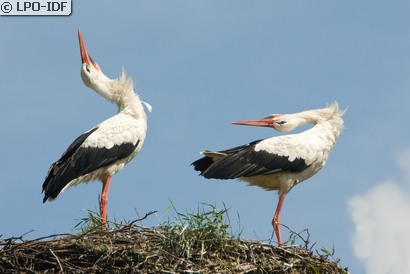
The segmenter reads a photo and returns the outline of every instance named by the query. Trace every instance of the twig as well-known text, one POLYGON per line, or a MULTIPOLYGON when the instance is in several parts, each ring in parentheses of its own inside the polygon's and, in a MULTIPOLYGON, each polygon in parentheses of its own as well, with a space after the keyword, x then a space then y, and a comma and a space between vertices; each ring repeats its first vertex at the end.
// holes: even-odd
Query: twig
POLYGON ((7 239, 3 240, 1 240, 0 246, 3 245, 4 245, 4 248, 8 248, 9 247, 15 242, 18 240, 22 241, 23 243, 23 237, 28 234, 34 231, 35 230, 31 230, 25 233, 20 236, 16 237, 11 237, 7 239), (5 242, 4 244, 1 242, 5 242))
POLYGON ((60 234, 54 234, 47 236, 42 237, 34 239, 35 240, 31 240, 28 242, 38 242, 42 240, 47 239, 66 236, 75 236, 75 235, 67 233, 62 233, 60 234))
POLYGON ((60 272, 63 272, 63 268, 60 262, 58 257, 56 255, 52 250, 50 247, 49 250, 51 253, 56 259, 60 268, 60 272))
POLYGON ((305 229, 298 233, 294 231, 288 226, 284 224, 279 224, 289 230, 291 233, 299 237, 304 243, 304 248, 307 249, 308 249, 308 245, 310 242, 309 237, 310 239, 310 234, 308 230, 309 229, 305 229), (306 232, 308 236, 307 235, 307 239, 305 239, 301 236, 301 232, 302 233, 305 232, 306 232))
POLYGON ((145 214, 145 216, 139 219, 137 219, 124 226, 124 227, 128 226, 132 226, 134 223, 139 222, 145 219, 151 215, 155 214, 156 213, 157 213, 156 209, 155 211, 149 211, 149 212, 145 214))

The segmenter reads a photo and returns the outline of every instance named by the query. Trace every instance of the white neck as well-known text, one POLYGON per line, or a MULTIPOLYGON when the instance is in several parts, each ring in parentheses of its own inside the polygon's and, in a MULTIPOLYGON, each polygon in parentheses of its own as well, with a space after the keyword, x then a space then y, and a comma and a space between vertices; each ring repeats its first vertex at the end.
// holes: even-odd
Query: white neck
POLYGON ((335 103, 326 108, 306 111, 300 113, 294 114, 299 118, 299 122, 303 125, 308 124, 315 124, 315 126, 309 130, 305 131, 308 133, 313 131, 315 134, 324 135, 332 143, 334 144, 339 136, 343 128, 344 123, 342 117, 346 111, 340 111, 338 107, 337 103, 335 103))
POLYGON ((142 118, 146 119, 146 115, 142 104, 137 94, 135 94, 133 82, 131 78, 127 78, 124 69, 119 79, 111 79, 106 76, 101 72, 95 75, 97 79, 93 79, 93 82, 88 81, 84 81, 86 84, 88 86, 105 98, 109 101, 115 103, 118 107, 118 113, 122 112, 127 114, 135 118, 142 118))

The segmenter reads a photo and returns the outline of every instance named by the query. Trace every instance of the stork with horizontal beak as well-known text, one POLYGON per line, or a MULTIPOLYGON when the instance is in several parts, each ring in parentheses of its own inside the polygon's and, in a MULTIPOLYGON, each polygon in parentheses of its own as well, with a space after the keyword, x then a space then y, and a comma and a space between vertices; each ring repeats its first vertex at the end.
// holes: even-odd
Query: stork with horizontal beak
POLYGON ((208 179, 238 179, 246 182, 250 185, 258 186, 268 190, 278 190, 279 199, 273 219, 272 224, 279 245, 283 244, 280 231, 280 215, 286 195, 294 186, 316 174, 325 164, 327 159, 341 132, 344 123, 342 117, 345 111, 340 111, 337 102, 325 108, 304 111, 292 114, 273 114, 263 119, 234 122, 231 124, 252 126, 269 127, 281 132, 286 132, 307 124, 313 124, 313 127, 301 133, 274 137, 263 140, 258 140, 244 145, 221 151, 203 151, 204 157, 192 163, 195 170, 200 172, 200 175, 208 179))

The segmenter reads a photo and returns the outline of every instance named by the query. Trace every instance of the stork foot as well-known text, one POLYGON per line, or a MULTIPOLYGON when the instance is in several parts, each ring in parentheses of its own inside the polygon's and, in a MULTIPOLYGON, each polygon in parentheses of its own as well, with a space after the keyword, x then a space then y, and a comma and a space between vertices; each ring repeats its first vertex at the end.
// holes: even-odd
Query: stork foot
POLYGON ((275 221, 275 217, 272 221, 272 224, 275 235, 276 233, 277 241, 279 246, 282 246, 283 244, 281 236, 280 227, 280 221, 278 217, 275 221))
POLYGON ((279 194, 279 199, 275 214, 272 220, 272 224, 274 232, 276 235, 279 247, 280 246, 284 245, 283 244, 280 231, 280 215, 287 191, 279 194))

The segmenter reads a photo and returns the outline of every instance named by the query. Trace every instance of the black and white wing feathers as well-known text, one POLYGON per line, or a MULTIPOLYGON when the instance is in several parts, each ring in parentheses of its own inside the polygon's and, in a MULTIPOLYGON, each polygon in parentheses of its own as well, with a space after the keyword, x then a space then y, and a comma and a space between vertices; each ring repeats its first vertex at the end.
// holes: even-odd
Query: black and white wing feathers
POLYGON ((91 173, 101 168, 109 166, 113 164, 117 161, 128 157, 135 151, 139 144, 139 140, 135 144, 128 142, 113 146, 109 148, 103 147, 84 146, 87 140, 94 134, 98 134, 98 126, 80 136, 71 144, 58 161, 51 165, 42 187, 45 194, 43 202, 54 199, 59 195, 68 184, 74 180, 91 173))
POLYGON ((248 177, 260 175, 267 175, 282 171, 299 172, 305 170, 308 166, 303 158, 296 158, 291 161, 289 156, 279 154, 257 148, 258 145, 265 140, 259 140, 248 144, 223 151, 214 152, 206 151, 202 153, 206 156, 192 163, 194 169, 201 172, 200 174, 206 178, 223 179, 233 179, 243 177, 248 177))

